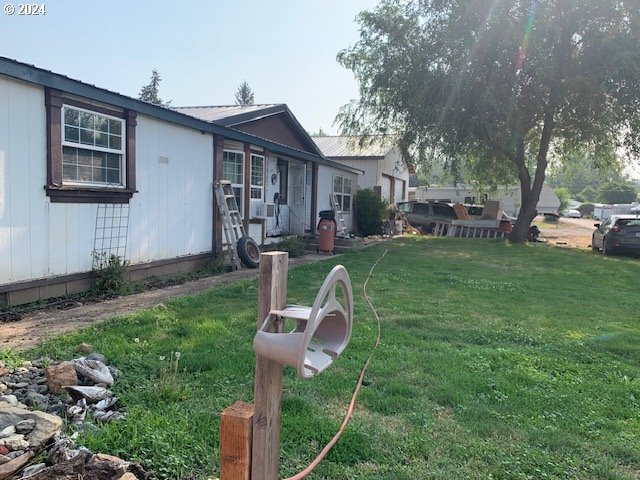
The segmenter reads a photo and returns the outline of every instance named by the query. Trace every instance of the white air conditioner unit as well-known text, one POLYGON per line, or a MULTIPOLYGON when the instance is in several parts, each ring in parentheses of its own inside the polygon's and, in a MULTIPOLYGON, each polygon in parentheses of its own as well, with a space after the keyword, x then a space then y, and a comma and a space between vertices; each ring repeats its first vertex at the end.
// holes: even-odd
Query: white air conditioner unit
POLYGON ((260 203, 257 207, 257 217, 262 218, 275 218, 276 208, 275 204, 271 203, 260 203))

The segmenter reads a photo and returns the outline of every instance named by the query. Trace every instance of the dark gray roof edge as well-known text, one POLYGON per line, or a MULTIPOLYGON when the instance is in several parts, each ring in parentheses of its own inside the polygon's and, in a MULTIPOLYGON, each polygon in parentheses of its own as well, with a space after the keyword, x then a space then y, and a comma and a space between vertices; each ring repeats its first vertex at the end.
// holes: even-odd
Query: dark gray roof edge
POLYGON ((297 119, 285 103, 286 112, 290 117, 293 122, 300 131, 301 131, 302 135, 309 144, 317 153, 317 154, 326 158, 318 146, 313 140, 309 134, 302 126, 297 119))
POLYGON ((317 155, 290 147, 256 136, 244 133, 222 125, 197 119, 194 117, 136 99, 59 74, 4 57, 0 56, 0 74, 30 83, 51 88, 122 108, 130 109, 142 114, 169 122, 205 132, 224 136, 229 139, 253 144, 264 147, 273 152, 347 170, 353 173, 363 172, 327 159, 321 155, 317 155))
MULTIPOLYGON (((297 119, 293 113, 284 102, 279 104, 268 104, 263 108, 228 116, 218 120, 214 120, 215 123, 230 127, 262 119, 271 116, 282 113, 286 114, 300 133, 307 143, 309 147, 313 149, 318 155, 326 157, 304 128, 297 119)), ((197 107, 186 107, 189 108, 199 108, 197 107)))
POLYGON ((365 156, 359 155, 361 156, 345 156, 329 155, 325 155, 325 157, 334 161, 345 160, 352 160, 356 161, 363 160, 381 160, 385 158, 385 156, 377 155, 365 156))
POLYGON ((232 126, 257 120, 265 117, 284 112, 286 108, 286 104, 277 104, 272 106, 257 110, 235 114, 216 121, 218 123, 225 126, 232 127, 232 126))

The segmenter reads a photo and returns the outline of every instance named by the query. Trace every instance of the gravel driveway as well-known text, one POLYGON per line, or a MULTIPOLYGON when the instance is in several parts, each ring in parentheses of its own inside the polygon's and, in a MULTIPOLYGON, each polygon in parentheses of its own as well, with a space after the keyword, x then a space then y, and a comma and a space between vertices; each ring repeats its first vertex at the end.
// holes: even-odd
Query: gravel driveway
POLYGON ((594 224, 599 222, 593 219, 575 218, 560 218, 557 224, 543 221, 541 216, 535 219, 535 223, 540 228, 541 234, 540 238, 549 242, 549 244, 563 246, 578 248, 588 248, 591 244, 591 235, 595 229, 594 224))

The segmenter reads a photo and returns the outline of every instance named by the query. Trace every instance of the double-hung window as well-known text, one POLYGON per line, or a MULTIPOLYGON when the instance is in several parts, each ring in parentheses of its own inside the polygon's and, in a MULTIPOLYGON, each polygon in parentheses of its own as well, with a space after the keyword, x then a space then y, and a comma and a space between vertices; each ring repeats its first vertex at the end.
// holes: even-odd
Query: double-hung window
POLYGON ((116 187, 123 188, 125 184, 125 172, 124 168, 126 155, 124 146, 125 120, 67 105, 62 106, 62 116, 64 127, 62 131, 62 176, 63 184, 74 185, 92 185, 100 187, 116 187))
POLYGON ((223 179, 230 181, 236 198, 236 202, 241 216, 243 216, 243 208, 244 204, 243 199, 244 186, 243 182, 244 176, 244 153, 239 151, 225 150, 223 156, 223 179))
POLYGON ((135 111, 48 88, 44 90, 47 126, 47 183, 44 188, 51 202, 64 203, 128 203, 136 190, 136 133, 137 115, 135 111))
POLYGON ((352 181, 350 178, 338 175, 334 175, 333 182, 333 192, 336 196, 337 201, 343 213, 347 213, 351 212, 352 190, 352 181))
POLYGON ((263 200, 264 196, 264 156, 253 154, 251 156, 251 175, 250 198, 253 199, 263 200))

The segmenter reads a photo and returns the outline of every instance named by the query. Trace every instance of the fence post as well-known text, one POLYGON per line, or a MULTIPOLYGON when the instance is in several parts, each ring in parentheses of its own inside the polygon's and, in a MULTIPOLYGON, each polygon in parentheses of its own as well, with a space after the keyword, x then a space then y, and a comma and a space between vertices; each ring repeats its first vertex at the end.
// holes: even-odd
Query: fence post
MULTIPOLYGON (((275 362, 257 355, 256 360, 254 398, 253 437, 251 472, 251 480, 277 480, 279 467, 280 443, 280 421, 282 390, 282 378, 283 366, 275 362)), ((259 329, 264 320, 272 309, 283 309, 286 304, 288 264, 288 252, 269 252, 261 254, 259 280, 259 296, 257 314, 257 325, 259 329)), ((282 331, 282 325, 274 325, 274 331, 282 331)))
POLYGON ((222 412, 220 422, 220 480, 251 480, 251 459, 253 412, 253 405, 242 402, 236 402, 235 404, 227 408, 222 412))

